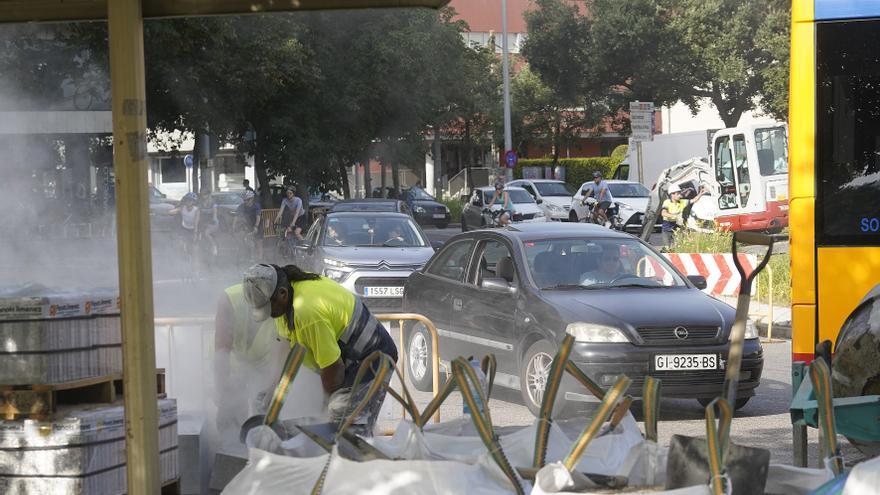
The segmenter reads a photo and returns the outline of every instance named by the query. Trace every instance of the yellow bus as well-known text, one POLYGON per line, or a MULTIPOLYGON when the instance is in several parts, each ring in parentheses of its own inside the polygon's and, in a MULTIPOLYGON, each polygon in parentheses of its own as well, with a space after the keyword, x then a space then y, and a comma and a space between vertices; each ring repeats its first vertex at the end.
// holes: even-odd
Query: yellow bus
POLYGON ((811 361, 817 343, 827 339, 834 342, 846 318, 868 292, 880 282, 880 2, 873 0, 794 0, 792 9, 790 101, 789 127, 790 173, 789 179, 792 298, 792 358, 796 361, 811 361))

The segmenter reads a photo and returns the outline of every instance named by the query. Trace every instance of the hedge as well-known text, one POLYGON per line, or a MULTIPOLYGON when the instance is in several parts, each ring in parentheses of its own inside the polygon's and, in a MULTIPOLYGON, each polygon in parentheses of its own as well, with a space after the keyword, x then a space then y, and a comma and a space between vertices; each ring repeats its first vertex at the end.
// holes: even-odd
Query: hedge
MULTIPOLYGON (((566 182, 576 188, 585 182, 592 180, 592 173, 597 170, 603 173, 604 178, 610 177, 616 167, 623 158, 603 157, 591 157, 589 158, 571 158, 559 159, 558 165, 565 167, 566 182)), ((522 167, 553 167, 553 160, 550 158, 542 158, 540 159, 522 159, 518 161, 514 173, 514 177, 518 179, 522 178, 522 167)))

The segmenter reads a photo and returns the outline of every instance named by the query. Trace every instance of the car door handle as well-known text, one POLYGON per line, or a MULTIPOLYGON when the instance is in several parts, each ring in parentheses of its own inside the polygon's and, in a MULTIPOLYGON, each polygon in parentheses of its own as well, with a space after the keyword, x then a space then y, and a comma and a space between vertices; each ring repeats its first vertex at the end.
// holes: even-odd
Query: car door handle
POLYGON ((463 307, 462 299, 456 298, 453 301, 453 307, 455 311, 461 311, 463 307))

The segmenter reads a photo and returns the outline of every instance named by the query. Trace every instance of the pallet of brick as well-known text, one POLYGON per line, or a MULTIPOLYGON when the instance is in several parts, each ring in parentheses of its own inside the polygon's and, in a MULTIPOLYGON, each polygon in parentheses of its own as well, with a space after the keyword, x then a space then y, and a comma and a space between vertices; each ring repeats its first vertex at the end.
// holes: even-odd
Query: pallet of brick
MULTIPOLYGON (((53 384, 15 385, 0 385, 0 418, 9 420, 28 417, 35 419, 48 419, 60 406, 89 404, 112 403, 125 392, 122 374, 114 373, 93 378, 89 378, 53 384)), ((164 369, 157 369, 157 390, 158 398, 165 398, 165 390, 164 369)))
POLYGON ((120 373, 122 368, 121 332, 118 295, 112 290, 74 291, 58 291, 30 285, 13 290, 0 290, 0 384, 9 385, 42 384, 59 383, 120 373))
MULTIPOLYGON (((101 493, 110 495, 126 493, 124 412, 121 405, 68 408, 60 410, 52 421, 39 421, 31 419, 0 421, 0 492, 7 494, 35 495, 64 493, 70 495, 101 493)), ((160 471, 162 484, 172 483, 179 478, 176 400, 159 400, 159 431, 160 471)))

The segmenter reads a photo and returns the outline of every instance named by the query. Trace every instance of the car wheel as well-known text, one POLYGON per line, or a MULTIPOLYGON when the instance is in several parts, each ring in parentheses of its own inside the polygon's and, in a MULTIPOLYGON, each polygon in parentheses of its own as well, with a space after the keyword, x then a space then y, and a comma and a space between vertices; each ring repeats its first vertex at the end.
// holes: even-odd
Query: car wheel
MULTIPOLYGON (((749 401, 752 397, 746 397, 744 398, 740 398, 736 400, 734 406, 734 410, 737 411, 743 408, 749 401)), ((708 406, 715 398, 699 398, 698 401, 704 408, 708 406)))
MULTIPOLYGON (((550 375, 552 363, 557 351, 547 340, 541 340, 531 345, 527 351, 520 372, 520 389, 523 401, 533 415, 539 416, 545 388, 550 375)), ((560 386, 553 410, 553 417, 563 417, 567 406, 564 387, 560 386)))
POLYGON ((580 221, 579 220, 577 214, 573 209, 571 212, 570 210, 569 221, 572 222, 576 223, 580 221))
POLYGON ((448 222, 442 222, 438 223, 435 223, 435 227, 439 229, 443 229, 447 228, 448 224, 448 222))
POLYGON ((433 387, 431 360, 432 350, 431 337, 425 326, 421 323, 416 323, 410 332, 408 342, 406 349, 406 371, 409 379, 416 389, 423 392, 431 392, 433 387))

